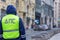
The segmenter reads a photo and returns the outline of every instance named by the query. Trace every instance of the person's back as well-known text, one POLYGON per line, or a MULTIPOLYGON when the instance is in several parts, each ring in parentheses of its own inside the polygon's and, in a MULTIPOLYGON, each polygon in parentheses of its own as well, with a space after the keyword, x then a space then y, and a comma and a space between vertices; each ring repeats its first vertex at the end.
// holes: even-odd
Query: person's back
POLYGON ((10 14, 8 15, 4 17, 3 16, 2 23, 3 33, 3 37, 4 39, 17 38, 20 36, 19 27, 19 17, 18 17, 14 15, 10 14))
POLYGON ((26 40, 25 33, 24 25, 23 24, 22 19, 17 16, 15 16, 17 12, 16 13, 16 8, 12 5, 10 5, 8 6, 6 11, 7 15, 2 18, 2 25, 3 35, 2 33, 3 37, 3 40, 26 40))

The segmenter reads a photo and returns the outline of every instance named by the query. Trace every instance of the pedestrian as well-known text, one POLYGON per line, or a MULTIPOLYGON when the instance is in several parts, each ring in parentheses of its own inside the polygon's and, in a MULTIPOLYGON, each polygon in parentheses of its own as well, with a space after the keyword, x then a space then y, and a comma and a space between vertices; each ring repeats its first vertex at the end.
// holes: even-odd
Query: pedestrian
POLYGON ((22 19, 17 16, 16 17, 17 12, 16 8, 12 5, 8 5, 6 10, 6 14, 8 14, 2 18, 1 25, 3 26, 1 26, 3 31, 0 32, 4 34, 2 34, 3 39, 1 40, 26 40, 25 31, 24 25, 22 21, 22 19))
POLYGON ((53 28, 56 28, 56 25, 53 25, 53 28))
POLYGON ((31 29, 33 29, 33 22, 31 25, 31 29))
POLYGON ((35 23, 32 23, 31 26, 32 30, 35 26, 35 23))

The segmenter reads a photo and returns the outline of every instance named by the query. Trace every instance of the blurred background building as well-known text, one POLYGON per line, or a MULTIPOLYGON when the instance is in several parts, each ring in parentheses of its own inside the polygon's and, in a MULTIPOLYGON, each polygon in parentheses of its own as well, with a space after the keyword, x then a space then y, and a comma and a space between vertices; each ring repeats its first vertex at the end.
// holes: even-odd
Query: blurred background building
POLYGON ((35 19, 39 21, 39 24, 44 24, 48 25, 52 28, 54 23, 54 19, 53 21, 54 15, 54 13, 53 6, 54 8, 53 4, 54 6, 54 1, 52 0, 36 0, 36 4, 35 8, 36 6, 35 13, 35 19))
POLYGON ((11 5, 10 4, 14 5, 17 9, 17 15, 23 19, 25 27, 26 25, 27 27, 27 25, 31 27, 32 22, 34 22, 35 18, 35 0, 0 0, 0 19, 4 16, 6 15, 6 9, 7 5, 11 5))
POLYGON ((2 17, 6 15, 6 9, 7 5, 11 4, 15 6, 17 9, 17 15, 23 19, 24 23, 25 26, 29 26, 30 29, 31 25, 32 24, 36 21, 34 20, 38 20, 38 25, 44 24, 49 25, 52 29, 53 27, 53 25, 57 25, 57 27, 60 26, 60 20, 59 22, 60 18, 60 14, 59 16, 60 10, 60 0, 0 0, 0 21, 2 17))
MULTIPOLYGON (((35 19, 35 0, 28 0, 27 9, 27 18, 28 18, 26 23, 27 23, 28 26, 32 26, 30 25, 33 24, 35 19), (28 20, 29 19, 31 20, 28 20)), ((26 1, 26 3, 27 3, 27 2, 26 1)))
POLYGON ((57 24, 57 27, 60 27, 60 0, 54 0, 54 22, 56 26, 57 24))
POLYGON ((1 16, 0 14, 0 20, 5 14, 6 16, 6 9, 7 5, 11 4, 15 6, 17 6, 15 4, 15 0, 11 1, 13 0, 0 0, 0 12, 1 16))

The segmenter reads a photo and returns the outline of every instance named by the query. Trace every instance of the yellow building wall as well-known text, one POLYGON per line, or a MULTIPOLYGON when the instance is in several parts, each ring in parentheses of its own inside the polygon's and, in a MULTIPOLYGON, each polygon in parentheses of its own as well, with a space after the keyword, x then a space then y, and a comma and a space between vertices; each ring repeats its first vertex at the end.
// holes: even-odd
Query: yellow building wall
POLYGON ((13 0, 6 0, 6 2, 4 2, 0 0, 0 8, 6 7, 5 8, 5 10, 7 6, 12 4, 13 5, 16 7, 16 4, 15 6, 16 2, 15 0, 11 1, 13 0))
POLYGON ((28 11, 27 15, 30 19, 29 28, 31 28, 31 25, 33 21, 32 20, 32 19, 35 20, 35 10, 32 9, 35 9, 35 0, 28 0, 28 11))
MULTIPOLYGON (((28 17, 28 16, 33 19, 35 19, 35 14, 33 10, 33 9, 35 6, 35 0, 30 0, 31 4, 32 5, 29 4, 28 14, 27 11, 27 5, 25 5, 30 2, 28 1, 26 4, 25 2, 24 0, 18 0, 19 2, 18 7, 16 7, 16 0, 6 0, 6 2, 4 2, 0 0, 0 10, 2 8, 6 10, 7 5, 13 4, 11 5, 13 5, 17 8, 17 12, 18 14, 17 15, 22 18, 26 26, 26 17, 28 17), (25 12, 25 16, 24 14, 25 12), (33 13, 33 14, 32 15, 32 13, 33 13)), ((31 21, 30 26, 32 22, 33 21, 31 21)))

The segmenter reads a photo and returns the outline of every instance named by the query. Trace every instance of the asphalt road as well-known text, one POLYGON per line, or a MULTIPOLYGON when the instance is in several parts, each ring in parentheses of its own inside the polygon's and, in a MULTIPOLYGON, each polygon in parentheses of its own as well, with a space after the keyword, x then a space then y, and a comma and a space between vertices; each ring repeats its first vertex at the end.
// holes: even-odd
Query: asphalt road
MULTIPOLYGON (((44 33, 46 33, 46 31, 33 31, 32 29, 28 29, 27 31, 26 29, 26 39, 28 40, 32 40, 31 36, 33 36, 39 34, 43 32, 44 33)), ((60 40, 60 33, 57 34, 53 36, 49 39, 47 40, 60 40)), ((48 31, 49 31, 49 30, 48 29, 48 31)))
POLYGON ((26 31, 26 39, 28 40, 32 40, 31 37, 33 34, 33 30, 29 29, 27 30, 26 31))
POLYGON ((32 29, 28 29, 27 31, 26 29, 26 39, 28 40, 32 40, 32 39, 31 35, 32 36, 39 34, 43 32, 46 32, 44 31, 33 31, 32 29))

